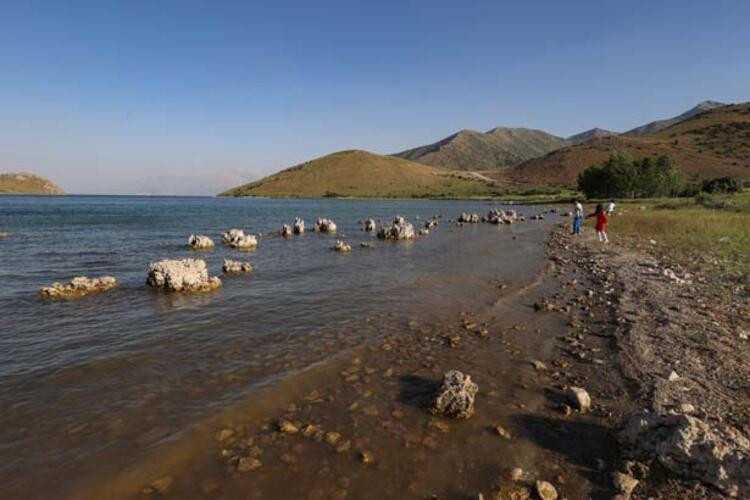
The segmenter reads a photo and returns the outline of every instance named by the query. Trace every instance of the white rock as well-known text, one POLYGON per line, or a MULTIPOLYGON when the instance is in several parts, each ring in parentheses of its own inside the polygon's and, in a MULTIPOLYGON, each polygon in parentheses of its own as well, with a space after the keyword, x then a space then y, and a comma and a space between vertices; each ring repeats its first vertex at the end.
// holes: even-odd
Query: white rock
POLYGON ((468 418, 472 416, 474 412, 474 405, 476 393, 478 392, 478 386, 472 381, 470 377, 457 370, 450 370, 444 374, 443 382, 440 393, 434 402, 432 408, 433 413, 445 416, 459 418, 468 418))
POLYGON ((474 213, 461 213, 457 220, 459 221, 457 222, 468 223, 478 223, 479 221, 479 215, 474 213))
POLYGON ((352 249, 350 245, 347 244, 341 240, 337 240, 333 247, 331 247, 331 251, 332 250, 344 253, 351 252, 352 249))
POLYGON ((413 225, 410 223, 405 221, 403 217, 397 216, 394 220, 393 224, 389 226, 381 228, 377 235, 381 239, 405 240, 416 239, 416 234, 413 225))
POLYGON ((205 262, 200 259, 183 259, 181 260, 164 260, 156 262, 150 264, 147 284, 154 287, 170 291, 206 291, 215 289, 221 286, 221 280, 217 277, 209 277, 205 262))
POLYGON ((300 218, 295 218, 295 221, 293 226, 293 230, 294 234, 301 234, 305 232, 305 225, 304 221, 300 218))
POLYGON ((68 284, 54 283, 51 286, 42 288, 40 291, 41 296, 47 298, 64 298, 79 297, 98 292, 109 290, 116 286, 116 279, 111 276, 104 276, 97 278, 90 278, 82 276, 72 278, 68 284))
POLYGON ((323 232, 334 233, 337 231, 337 227, 335 223, 331 220, 326 218, 318 218, 314 227, 314 232, 323 232))
POLYGON ((373 219, 369 219, 365 221, 364 226, 364 230, 368 232, 372 232, 376 230, 376 224, 374 220, 373 219))
POLYGON ((246 235, 242 229, 232 229, 222 235, 223 242, 228 246, 239 249, 249 249, 257 247, 258 243, 257 238, 253 235, 246 235))
POLYGON ((191 234, 188 239, 188 244, 190 248, 197 250, 214 248, 215 245, 212 239, 207 236, 203 235, 199 235, 191 234))
POLYGON ((578 387, 570 387, 568 390, 568 398, 573 404, 575 408, 582 412, 588 412, 591 408, 591 400, 590 396, 586 390, 582 388, 578 387))
POLYGON ((558 498, 558 494, 554 486, 550 483, 546 481, 537 480, 535 484, 535 490, 540 499, 545 500, 555 500, 558 498))
POLYGON ((288 237, 292 235, 292 230, 291 226, 287 224, 283 224, 281 234, 284 237, 288 237))
POLYGON ((237 261, 225 259, 222 268, 224 273, 229 273, 252 272, 253 269, 252 266, 249 262, 237 261))

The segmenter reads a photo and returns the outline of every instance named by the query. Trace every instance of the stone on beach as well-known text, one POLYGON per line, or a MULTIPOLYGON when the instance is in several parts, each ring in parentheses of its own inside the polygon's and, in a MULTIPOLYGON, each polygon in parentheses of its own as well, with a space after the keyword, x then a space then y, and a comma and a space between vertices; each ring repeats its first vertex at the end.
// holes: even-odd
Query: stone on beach
POLYGON ((377 235, 381 239, 404 240, 416 239, 416 234, 413 225, 400 216, 396 216, 392 225, 381 228, 377 235))
POLYGON ((222 267, 224 273, 231 273, 252 272, 253 269, 251 264, 249 262, 237 261, 225 259, 222 267))
POLYGON ((629 417, 620 436, 620 441, 625 447, 638 456, 643 456, 655 460, 673 473, 689 479, 696 479, 714 486, 730 497, 747 497, 750 493, 750 440, 734 428, 721 424, 711 424, 693 416, 682 414, 665 414, 642 412, 629 417))
POLYGON ((558 498, 558 494, 554 486, 550 483, 546 481, 537 480, 535 484, 535 490, 540 499, 545 500, 555 500, 558 498))
POLYGON ((248 249, 257 247, 258 244, 257 239, 254 235, 245 234, 243 230, 239 229, 232 229, 222 234, 222 239, 225 244, 231 247, 239 249, 248 249))
POLYGON ((293 233, 296 234, 301 234, 305 232, 305 224, 303 219, 296 217, 293 226, 293 233))
POLYGON ((347 244, 341 240, 337 240, 333 247, 330 249, 339 252, 346 253, 351 252, 352 249, 350 245, 347 244))
POLYGON ((568 390, 568 398, 573 405, 577 409, 581 412, 588 412, 591 408, 591 400, 590 396, 586 390, 582 388, 578 387, 570 387, 568 390))
POLYGON ((471 377, 457 370, 450 370, 444 374, 443 383, 439 394, 433 404, 431 411, 435 414, 457 418, 468 418, 472 416, 474 412, 474 403, 476 394, 478 391, 478 385, 471 381, 471 377))
POLYGON ((314 232, 323 232, 334 233, 337 231, 337 227, 335 223, 331 220, 326 218, 318 218, 314 227, 314 232))
POLYGON ((197 250, 214 248, 215 246, 214 242, 210 237, 203 235, 199 235, 191 234, 188 239, 188 246, 192 249, 197 250))
POLYGON ((221 286, 221 280, 217 277, 209 277, 205 261, 198 259, 167 260, 150 263, 147 282, 150 286, 170 291, 208 291, 213 290, 221 286))
POLYGON ((41 296, 47 298, 62 298, 79 297, 111 289, 115 287, 117 283, 115 278, 111 276, 105 276, 97 278, 90 278, 83 276, 72 278, 68 284, 54 283, 51 286, 42 288, 40 291, 41 296))

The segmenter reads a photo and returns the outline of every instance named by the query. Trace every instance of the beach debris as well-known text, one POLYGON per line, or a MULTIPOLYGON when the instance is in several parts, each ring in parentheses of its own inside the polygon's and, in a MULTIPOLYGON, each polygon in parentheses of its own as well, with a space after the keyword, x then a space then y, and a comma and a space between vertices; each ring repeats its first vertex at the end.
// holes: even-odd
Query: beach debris
POLYGON ((216 247, 213 241, 210 237, 203 235, 199 235, 191 234, 188 239, 188 245, 191 249, 196 250, 209 249, 216 247))
POLYGON ((620 436, 621 443, 635 455, 655 460, 667 469, 676 474, 689 479, 695 479, 714 486, 730 497, 748 497, 750 493, 750 440, 739 431, 727 425, 710 423, 690 415, 640 412, 633 415, 628 419, 620 436))
POLYGON ((200 259, 193 259, 171 260, 167 259, 156 262, 150 264, 147 281, 148 285, 170 291, 208 291, 213 290, 221 286, 221 280, 217 277, 209 277, 205 261, 200 259))
POLYGON ((416 237, 415 231, 413 225, 405 220, 402 216, 396 216, 392 225, 385 227, 381 227, 380 231, 378 232, 377 237, 381 239, 406 240, 415 239, 416 237))
POLYGON ((433 404, 431 411, 435 414, 457 418, 468 418, 473 415, 475 398, 478 388, 477 384, 471 381, 470 376, 457 370, 450 370, 444 374, 443 382, 439 394, 433 404))
POLYGON ((56 282, 48 287, 41 288, 40 295, 45 298, 67 298, 80 297, 94 293, 109 290, 115 287, 117 283, 115 278, 111 276, 104 276, 97 278, 90 278, 82 276, 72 278, 66 285, 56 282))
POLYGON ((287 224, 283 224, 281 232, 282 237, 290 237, 292 234, 292 230, 291 226, 287 224))
POLYGON ((364 224, 364 230, 368 232, 372 232, 376 230, 376 225, 375 220, 371 219, 367 219, 364 224))
POLYGON ((330 249, 338 252, 345 253, 351 252, 352 249, 350 245, 341 240, 337 240, 333 246, 330 249))
POLYGON ((258 244, 257 239, 254 235, 245 234, 242 229, 232 229, 222 234, 222 239, 225 244, 233 248, 242 249, 249 249, 257 247, 258 244))
POLYGON ((331 220, 326 218, 318 218, 314 226, 314 232, 323 232, 334 233, 337 231, 337 227, 335 223, 331 220))
POLYGON ((253 270, 252 266, 249 262, 237 261, 225 259, 222 268, 224 273, 231 273, 252 272, 253 270))
POLYGON ((578 410, 583 413, 589 411, 591 408, 591 400, 590 396, 586 390, 582 388, 573 386, 568 389, 568 398, 573 405, 578 410))
POLYGON ((461 213, 458 218, 457 221, 461 223, 478 223, 480 219, 478 214, 474 213, 461 213))
POLYGON ((556 489, 552 484, 546 481, 541 480, 537 480, 535 484, 535 490, 540 499, 545 500, 555 500, 559 497, 556 489))
POLYGON ((305 232, 305 225, 304 220, 298 217, 296 217, 293 226, 293 233, 296 234, 301 234, 305 232))

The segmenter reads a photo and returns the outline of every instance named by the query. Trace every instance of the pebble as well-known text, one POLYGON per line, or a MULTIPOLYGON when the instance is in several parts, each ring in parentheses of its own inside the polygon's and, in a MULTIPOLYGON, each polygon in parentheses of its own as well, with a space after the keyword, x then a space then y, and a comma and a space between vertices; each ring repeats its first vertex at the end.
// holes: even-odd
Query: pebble
POLYGON ((254 457, 241 457, 237 464, 237 470, 241 472, 245 472, 252 471, 259 469, 262 465, 261 461, 254 457))
POLYGON ((495 428, 496 433, 501 437, 505 438, 506 439, 511 439, 511 435, 509 431, 501 425, 497 425, 495 428))
POLYGON ((337 444, 341 437, 340 433, 336 432, 327 432, 325 436, 325 440, 329 445, 334 446, 337 444))
POLYGON ((550 483, 546 481, 537 480, 535 484, 535 490, 540 499, 545 500, 555 500, 558 498, 558 494, 554 486, 550 483))
POLYGON ((231 439, 235 435, 235 431, 234 430, 229 428, 227 428, 220 430, 215 436, 217 441, 221 442, 225 442, 231 439))
POLYGON ((285 420, 279 421, 278 427, 280 432, 290 434, 295 434, 299 432, 298 427, 291 422, 285 420))
POLYGON ((360 461, 361 461, 363 465, 370 465, 374 463, 375 462, 375 458, 373 453, 369 451, 361 451, 360 454, 360 461))
POLYGON ((523 469, 519 468, 520 467, 516 467, 511 469, 508 471, 508 479, 515 482, 520 481, 523 477, 524 473, 523 469))

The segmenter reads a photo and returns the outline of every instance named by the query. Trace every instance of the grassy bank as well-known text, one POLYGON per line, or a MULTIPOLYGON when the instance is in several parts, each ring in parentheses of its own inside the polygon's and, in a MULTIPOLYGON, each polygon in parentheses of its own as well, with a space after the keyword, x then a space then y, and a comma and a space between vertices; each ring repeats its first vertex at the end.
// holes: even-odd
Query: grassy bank
POLYGON ((618 203, 620 215, 612 218, 608 231, 614 242, 620 242, 671 258, 686 266, 697 265, 709 268, 727 278, 746 280, 750 274, 750 191, 735 195, 711 196, 704 195, 689 199, 647 200, 618 203))

